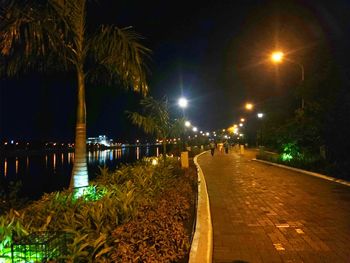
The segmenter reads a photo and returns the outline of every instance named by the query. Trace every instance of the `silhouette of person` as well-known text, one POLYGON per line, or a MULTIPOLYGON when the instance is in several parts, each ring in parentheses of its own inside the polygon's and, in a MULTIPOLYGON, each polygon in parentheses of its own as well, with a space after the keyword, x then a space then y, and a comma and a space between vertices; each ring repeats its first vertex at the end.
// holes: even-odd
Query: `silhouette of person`
POLYGON ((215 144, 212 140, 210 143, 211 156, 212 155, 213 157, 215 149, 215 144))

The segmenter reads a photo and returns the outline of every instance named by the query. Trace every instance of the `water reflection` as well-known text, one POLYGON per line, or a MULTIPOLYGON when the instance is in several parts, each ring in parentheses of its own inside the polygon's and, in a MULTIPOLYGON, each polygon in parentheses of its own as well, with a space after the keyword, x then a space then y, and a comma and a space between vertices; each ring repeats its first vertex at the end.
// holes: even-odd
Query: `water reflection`
POLYGON ((6 178, 7 174, 7 160, 5 157, 4 164, 4 175, 6 178))
MULTIPOLYGON (((9 156, 0 156, 0 177, 4 178, 7 182, 14 180, 21 180, 25 189, 24 194, 29 196, 40 195, 44 192, 48 192, 58 190, 68 187, 74 161, 74 152, 43 153, 29 155, 9 156)), ((97 151, 91 151, 87 153, 87 160, 90 180, 95 177, 99 166, 106 166, 112 170, 122 163, 130 163, 140 159, 146 156, 159 156, 160 152, 159 146, 141 147, 127 147, 97 151)))
POLYGON ((56 168, 56 155, 54 152, 53 157, 53 169, 55 172, 56 168))
POLYGON ((15 164, 16 175, 17 173, 18 175, 18 157, 16 157, 15 164))
POLYGON ((136 159, 139 160, 140 158, 140 147, 137 147, 136 150, 136 159))

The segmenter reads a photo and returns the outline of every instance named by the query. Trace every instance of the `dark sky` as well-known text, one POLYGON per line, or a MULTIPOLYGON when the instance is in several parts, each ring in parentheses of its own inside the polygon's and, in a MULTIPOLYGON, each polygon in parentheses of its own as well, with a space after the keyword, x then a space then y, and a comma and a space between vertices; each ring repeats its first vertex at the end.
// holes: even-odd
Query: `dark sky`
MULTIPOLYGON (((325 1, 268 1, 258 0, 196 1, 101 1, 90 1, 88 11, 88 27, 110 22, 120 27, 133 26, 138 33, 145 37, 143 43, 153 51, 149 62, 150 73, 148 77, 150 85, 150 95, 159 98, 166 95, 171 103, 175 103, 181 92, 191 101, 185 115, 200 129, 209 130, 227 127, 241 116, 243 103, 248 100, 260 105, 265 101, 285 96, 291 91, 300 78, 299 68, 288 64, 281 71, 277 82, 274 66, 266 60, 269 53, 276 48, 280 48, 296 61, 304 65, 306 79, 318 46, 326 46, 328 54, 349 69, 349 65, 345 58, 350 56, 346 48, 349 44, 349 31, 350 1, 343 0, 325 1)), ((75 100, 75 85, 71 73, 50 76, 33 75, 21 76, 14 80, 1 79, 1 120, 0 139, 15 139, 74 140, 75 100)), ((94 87, 88 86, 87 93, 88 137, 106 133, 111 138, 121 139, 135 136, 123 112, 135 109, 139 96, 131 93, 122 92, 117 88, 94 87)), ((176 114, 180 114, 175 104, 171 109, 176 114)))

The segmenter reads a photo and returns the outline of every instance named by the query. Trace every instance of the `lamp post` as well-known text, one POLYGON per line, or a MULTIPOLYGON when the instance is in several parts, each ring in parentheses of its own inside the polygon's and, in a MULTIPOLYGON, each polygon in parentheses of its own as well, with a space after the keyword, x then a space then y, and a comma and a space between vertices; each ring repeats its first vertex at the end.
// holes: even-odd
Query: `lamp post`
MULTIPOLYGON (((263 146, 263 126, 261 122, 260 125, 260 145, 263 146)), ((261 121, 264 116, 264 114, 260 112, 258 114, 257 112, 257 116, 261 121)))
MULTIPOLYGON (((271 54, 271 59, 275 64, 279 64, 280 63, 284 60, 284 53, 280 51, 276 51, 271 54)), ((288 59, 286 58, 285 60, 293 64, 295 64, 300 68, 301 72, 301 83, 305 82, 304 81, 304 75, 305 75, 304 71, 304 67, 302 64, 292 60, 288 58, 288 59)), ((304 109, 304 99, 302 95, 301 102, 301 108, 304 109)))

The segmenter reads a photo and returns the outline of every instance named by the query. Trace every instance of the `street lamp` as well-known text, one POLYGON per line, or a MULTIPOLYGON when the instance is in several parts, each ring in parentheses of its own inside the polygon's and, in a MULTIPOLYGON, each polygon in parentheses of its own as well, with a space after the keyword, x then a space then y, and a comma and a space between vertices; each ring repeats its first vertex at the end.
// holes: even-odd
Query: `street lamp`
POLYGON ((252 110, 254 106, 252 103, 247 103, 246 102, 245 107, 247 110, 252 110))
POLYGON ((185 121, 185 125, 186 127, 190 127, 191 125, 190 121, 185 121))
MULTIPOLYGON (((263 143, 263 126, 261 122, 260 124, 260 144, 262 147, 263 143)), ((258 114, 257 112, 257 116, 261 121, 264 116, 264 113, 259 112, 258 114)))
POLYGON ((186 98, 182 97, 180 99, 179 97, 178 104, 180 108, 186 108, 188 106, 188 102, 186 98))
POLYGON ((264 114, 259 112, 258 114, 257 112, 257 117, 261 119, 262 117, 263 119, 264 114))
POLYGON ((283 59, 284 55, 283 52, 279 51, 276 51, 272 53, 271 56, 271 60, 276 63, 281 63, 283 59))
MULTIPOLYGON (((276 51, 271 54, 271 60, 276 64, 281 63, 284 58, 284 53, 280 51, 276 51)), ((301 83, 305 82, 304 81, 304 67, 302 64, 292 60, 288 58, 285 59, 285 60, 293 64, 295 64, 300 68, 301 72, 301 83)), ((301 108, 304 109, 304 99, 302 96, 301 101, 301 108)))

